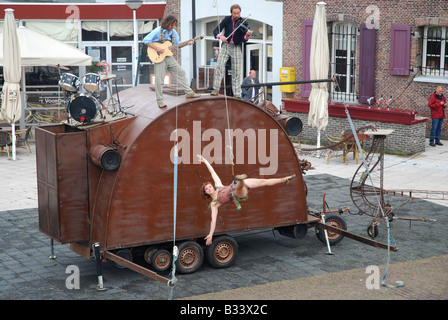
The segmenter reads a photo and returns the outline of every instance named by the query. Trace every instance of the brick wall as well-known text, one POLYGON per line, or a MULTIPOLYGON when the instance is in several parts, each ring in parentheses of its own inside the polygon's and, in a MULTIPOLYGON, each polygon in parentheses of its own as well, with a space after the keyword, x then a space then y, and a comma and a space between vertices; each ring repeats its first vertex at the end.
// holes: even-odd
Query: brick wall
MULTIPOLYGON (((326 0, 327 20, 330 24, 335 21, 354 22, 359 26, 372 14, 366 11, 367 6, 371 4, 378 6, 380 15, 376 46, 375 65, 375 94, 378 98, 381 94, 387 100, 390 96, 397 97, 410 82, 409 86, 393 105, 392 108, 407 109, 417 111, 420 116, 430 117, 430 111, 427 105, 428 98, 438 84, 432 83, 411 82, 414 72, 409 76, 393 76, 389 74, 389 64, 391 29, 392 22, 410 26, 413 33, 411 37, 411 68, 421 67, 423 26, 428 25, 435 25, 448 26, 448 1, 398 0, 379 0, 373 1, 351 0, 326 0)), ((283 67, 296 67, 296 79, 301 79, 302 51, 302 20, 313 20, 317 1, 301 0, 284 0, 283 50, 283 67)), ((300 84, 295 93, 284 93, 282 98, 301 98, 300 84)), ((443 123, 442 136, 448 139, 448 119, 443 123)), ((429 120, 425 125, 425 132, 428 137, 431 123, 429 120)), ((445 94, 448 95, 448 85, 444 84, 445 94)), ((359 55, 356 60, 359 64, 359 55)), ((360 73, 357 69, 357 78, 360 73)), ((358 91, 358 83, 355 87, 358 91)))
MULTIPOLYGON (((416 124, 410 125, 363 120, 356 119, 352 119, 355 130, 368 125, 372 125, 379 129, 393 129, 394 131, 385 139, 385 149, 387 152, 396 151, 410 155, 425 151, 425 134, 426 122, 421 122, 416 124)), ((350 129, 350 124, 348 118, 336 117, 330 117, 326 129, 321 132, 321 146, 333 144, 327 138, 327 134, 336 137, 340 137, 343 130, 350 129)), ((286 114, 300 118, 303 124, 303 128, 300 137, 301 143, 306 143, 315 145, 317 140, 317 129, 308 125, 308 114, 293 112, 286 112, 286 114)), ((371 142, 367 141, 365 144, 365 150, 369 149, 371 142)))

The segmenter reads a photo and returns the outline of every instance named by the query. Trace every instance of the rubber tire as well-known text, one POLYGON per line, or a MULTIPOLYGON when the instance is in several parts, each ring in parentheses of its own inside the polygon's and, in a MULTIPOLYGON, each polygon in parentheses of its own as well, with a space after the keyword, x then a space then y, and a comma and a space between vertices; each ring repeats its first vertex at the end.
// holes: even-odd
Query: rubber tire
POLYGON ((152 255, 151 260, 151 265, 154 270, 158 272, 162 272, 168 270, 172 264, 172 256, 170 252, 168 250, 164 249, 159 249, 152 255), (160 260, 157 259, 162 256, 159 255, 164 255, 168 257, 168 261, 166 262, 162 265, 160 265, 160 260))
POLYGON ((225 268, 229 267, 234 264, 237 258, 238 252, 238 243, 233 237, 229 236, 219 236, 214 239, 211 245, 207 246, 205 253, 207 260, 212 267, 217 268, 225 268))
MULTIPOLYGON (((347 226, 345 220, 337 213, 329 213, 325 214, 325 221, 326 223, 334 226, 344 230, 347 230, 347 226)), ((332 234, 327 231, 330 245, 335 245, 341 241, 344 237, 343 235, 335 233, 334 236, 332 234)), ((318 238, 322 243, 326 244, 326 240, 325 236, 324 229, 318 228, 316 228, 316 234, 318 238)))
POLYGON ((194 241, 186 241, 179 245, 178 250, 178 257, 175 263, 176 265, 176 269, 179 273, 186 274, 194 273, 196 271, 200 268, 203 262, 204 257, 204 253, 202 248, 199 244, 194 241))
POLYGON ((373 228, 373 235, 372 232, 372 226, 368 225, 370 226, 368 226, 366 231, 368 236, 373 239, 377 237, 379 233, 378 228, 379 227, 375 226, 373 228))
MULTIPOLYGON (((132 262, 133 258, 133 256, 130 250, 128 249, 121 249, 117 251, 116 250, 115 255, 116 255, 127 260, 132 262)), ((120 269, 125 269, 126 267, 114 261, 115 268, 116 267, 120 269)))

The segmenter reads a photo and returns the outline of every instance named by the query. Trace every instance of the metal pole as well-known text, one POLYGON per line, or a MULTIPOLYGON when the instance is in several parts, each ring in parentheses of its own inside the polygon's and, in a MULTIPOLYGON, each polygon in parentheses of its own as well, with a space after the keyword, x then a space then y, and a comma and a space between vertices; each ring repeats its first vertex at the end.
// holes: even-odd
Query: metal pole
POLYGON ((101 263, 102 263, 100 253, 100 247, 98 242, 97 241, 94 245, 94 251, 96 263, 97 271, 98 282, 97 289, 98 290, 100 291, 105 290, 103 281, 101 263))
POLYGON ((56 255, 54 253, 54 241, 52 237, 50 240, 50 246, 51 252, 49 258, 53 260, 56 259, 56 255))
POLYGON ((136 17, 136 9, 133 10, 134 37, 133 56, 133 65, 132 63, 133 72, 135 76, 135 81, 133 81, 133 86, 137 86, 138 82, 137 66, 139 53, 138 46, 138 27, 136 17))
MULTIPOLYGON (((197 89, 197 60, 196 49, 197 47, 195 42, 193 45, 193 89, 197 89)), ((192 36, 193 40, 196 35, 196 1, 192 0, 192 36)))
MULTIPOLYGON (((271 82, 265 83, 253 84, 241 85, 242 88, 256 87, 267 86, 283 85, 298 84, 316 83, 325 82, 334 82, 334 81, 333 77, 332 79, 327 79, 307 80, 296 81, 280 82, 271 82)), ((226 87, 231 87, 231 84, 226 87)), ((211 89, 213 88, 208 88, 211 89)))

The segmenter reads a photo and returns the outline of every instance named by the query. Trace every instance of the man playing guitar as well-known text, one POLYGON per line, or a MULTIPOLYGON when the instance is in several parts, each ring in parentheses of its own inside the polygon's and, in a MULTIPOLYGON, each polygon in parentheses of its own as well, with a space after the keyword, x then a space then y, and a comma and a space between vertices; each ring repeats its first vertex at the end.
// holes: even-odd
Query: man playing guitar
MULTIPOLYGON (((185 72, 172 55, 167 55, 159 62, 154 64, 155 82, 155 88, 157 103, 160 108, 167 107, 163 100, 163 93, 162 88, 164 79, 167 71, 172 75, 180 87, 185 90, 186 96, 188 98, 196 98, 201 96, 195 93, 190 87, 186 78, 185 72)), ((179 36, 175 28, 177 24, 177 19, 173 15, 169 15, 162 21, 161 26, 156 28, 143 38, 143 43, 145 44, 150 48, 156 51, 159 55, 166 54, 167 47, 162 45, 166 41, 170 41, 172 44, 179 45, 179 36)), ((188 45, 194 44, 194 39, 187 41, 188 45)))

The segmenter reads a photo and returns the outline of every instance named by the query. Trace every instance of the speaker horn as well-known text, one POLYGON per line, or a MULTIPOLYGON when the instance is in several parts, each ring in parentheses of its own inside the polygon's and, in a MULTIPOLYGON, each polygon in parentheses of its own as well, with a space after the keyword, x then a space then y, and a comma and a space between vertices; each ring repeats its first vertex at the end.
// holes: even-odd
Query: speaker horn
POLYGON ((93 163, 98 166, 106 170, 111 171, 118 169, 121 163, 121 157, 119 153, 111 147, 103 144, 95 144, 89 151, 89 156, 93 163))

